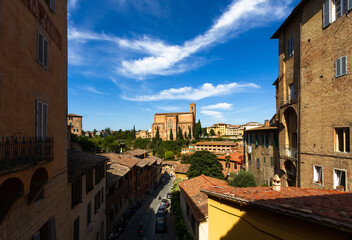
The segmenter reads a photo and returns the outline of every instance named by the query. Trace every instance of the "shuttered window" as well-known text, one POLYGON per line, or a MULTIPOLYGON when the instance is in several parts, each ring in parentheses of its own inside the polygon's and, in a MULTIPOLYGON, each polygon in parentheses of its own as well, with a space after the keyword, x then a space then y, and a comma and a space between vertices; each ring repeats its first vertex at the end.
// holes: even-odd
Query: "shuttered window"
POLYGON ((351 10, 352 8, 352 0, 348 0, 348 5, 347 3, 348 7, 347 5, 348 10, 351 10))
POLYGON ((37 33, 37 61, 46 68, 48 68, 48 42, 44 37, 38 30, 37 33))
POLYGON ((48 112, 48 108, 47 104, 44 103, 39 101, 36 101, 36 136, 39 137, 46 137, 47 135, 47 130, 48 112))
POLYGON ((345 56, 341 58, 340 58, 335 61, 335 77, 339 77, 344 75, 347 74, 347 57, 345 56))
POLYGON ((331 22, 331 0, 326 0, 323 5, 323 26, 324 28, 330 24, 331 22))

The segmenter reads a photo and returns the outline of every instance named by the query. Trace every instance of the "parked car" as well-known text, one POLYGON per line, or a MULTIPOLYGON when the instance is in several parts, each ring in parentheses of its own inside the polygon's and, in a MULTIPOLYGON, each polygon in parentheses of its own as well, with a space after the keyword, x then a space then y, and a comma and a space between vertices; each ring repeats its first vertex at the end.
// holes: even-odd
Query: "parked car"
POLYGON ((167 193, 167 199, 171 199, 171 193, 167 193))
POLYGON ((165 231, 165 222, 157 222, 155 227, 156 229, 154 230, 158 233, 164 233, 165 231))
POLYGON ((161 204, 159 205, 164 206, 167 208, 168 208, 170 204, 168 200, 166 199, 162 199, 161 204))

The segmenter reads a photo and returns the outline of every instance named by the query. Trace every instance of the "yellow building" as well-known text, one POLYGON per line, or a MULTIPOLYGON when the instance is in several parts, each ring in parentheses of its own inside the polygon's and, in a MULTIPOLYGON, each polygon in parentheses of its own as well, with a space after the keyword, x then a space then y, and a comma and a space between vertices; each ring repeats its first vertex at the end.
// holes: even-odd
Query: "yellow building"
POLYGON ((211 130, 213 130, 215 134, 215 135, 219 136, 223 136, 226 135, 226 130, 228 126, 228 124, 222 123, 216 123, 218 124, 214 124, 212 127, 208 127, 207 130, 208 135, 210 135, 211 130))
POLYGON ((175 179, 180 178, 184 179, 184 180, 188 179, 187 174, 187 172, 190 166, 190 164, 179 164, 175 167, 174 171, 175 175, 175 179))
POLYGON ((71 133, 76 135, 81 136, 82 134, 82 116, 74 114, 73 115, 72 113, 67 115, 68 120, 68 124, 71 128, 71 133))
POLYGON ((69 227, 72 223, 68 219, 68 214, 70 210, 70 196, 67 190, 67 121, 66 117, 67 101, 67 1, 41 0, 27 0, 15 1, 0 1, 0 123, 0 197, 0 240, 13 239, 47 239, 51 240, 60 239, 73 239, 69 234, 69 227))
POLYGON ((281 188, 281 191, 275 191, 270 187, 244 188, 235 188, 223 185, 220 187, 215 186, 204 191, 208 196, 208 211, 209 239, 212 240, 224 239, 222 240, 239 239, 251 240, 256 239, 264 240, 271 239, 289 239, 294 240, 305 239, 320 240, 324 239, 328 240, 335 239, 348 239, 352 232, 352 222, 348 210, 352 201, 352 196, 349 194, 328 190, 304 189, 293 187, 281 188))

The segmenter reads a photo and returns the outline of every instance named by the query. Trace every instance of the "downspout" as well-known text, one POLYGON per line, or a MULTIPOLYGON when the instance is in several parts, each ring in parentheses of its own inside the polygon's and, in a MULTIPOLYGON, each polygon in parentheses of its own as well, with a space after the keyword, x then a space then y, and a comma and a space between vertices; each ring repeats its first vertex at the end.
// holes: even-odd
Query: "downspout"
POLYGON ((301 170, 300 172, 301 166, 300 167, 301 160, 300 162, 301 154, 301 146, 300 142, 301 132, 301 106, 301 82, 302 76, 301 65, 302 57, 301 59, 302 49, 301 43, 302 39, 301 37, 302 19, 302 11, 300 11, 299 14, 299 25, 300 23, 299 30, 299 70, 298 89, 298 117, 297 126, 298 134, 297 141, 298 149, 297 168, 297 186, 300 187, 301 187, 301 170))

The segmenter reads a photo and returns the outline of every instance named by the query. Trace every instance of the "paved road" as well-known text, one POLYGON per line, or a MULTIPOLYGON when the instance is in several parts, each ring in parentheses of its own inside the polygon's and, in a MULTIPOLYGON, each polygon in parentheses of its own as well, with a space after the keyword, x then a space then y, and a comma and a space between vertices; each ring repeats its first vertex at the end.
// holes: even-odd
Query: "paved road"
POLYGON ((119 239, 120 240, 140 239, 147 240, 151 239, 164 240, 176 240, 176 231, 174 221, 172 214, 168 211, 166 215, 166 232, 161 234, 155 233, 155 221, 156 223, 155 215, 160 205, 161 200, 158 199, 159 196, 166 198, 167 193, 171 192, 172 180, 168 176, 163 179, 165 179, 164 183, 159 186, 153 194, 147 196, 143 202, 141 206, 136 212, 130 223, 127 227, 124 232, 119 239), (141 222, 143 223, 143 237, 138 236, 138 227, 141 222))

